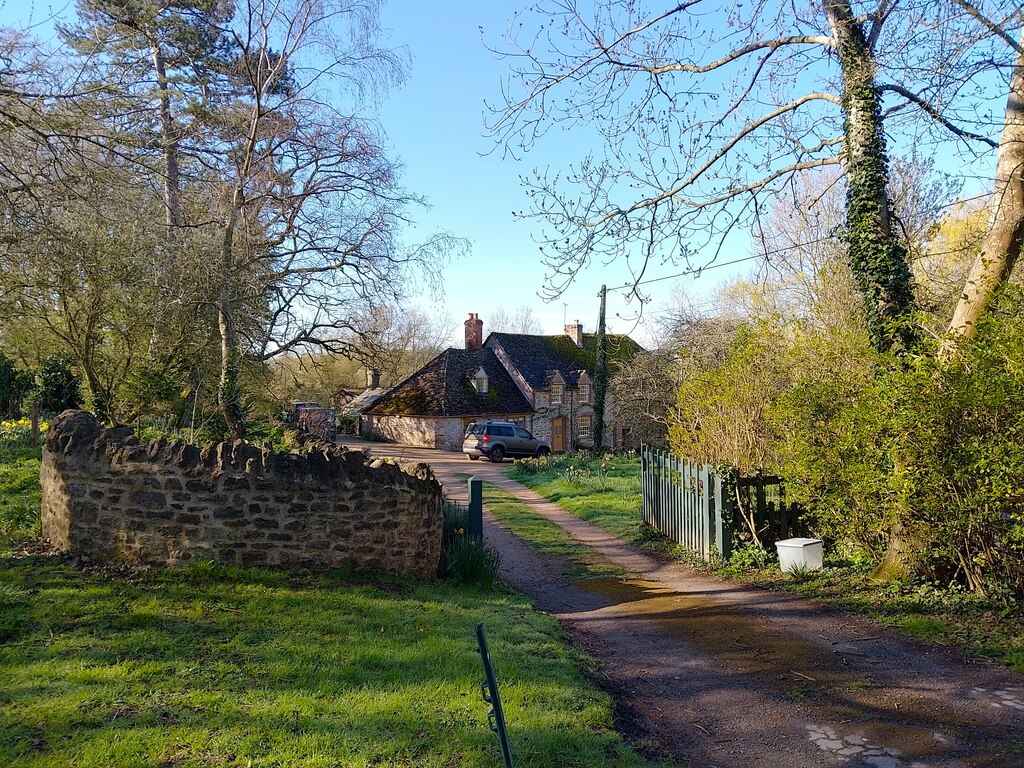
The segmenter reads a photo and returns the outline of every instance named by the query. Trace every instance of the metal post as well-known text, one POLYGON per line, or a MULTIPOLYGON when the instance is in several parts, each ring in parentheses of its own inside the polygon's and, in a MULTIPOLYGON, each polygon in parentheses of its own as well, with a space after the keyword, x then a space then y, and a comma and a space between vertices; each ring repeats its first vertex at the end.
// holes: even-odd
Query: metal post
POLYGON ((468 479, 469 499, 468 522, 468 534, 470 539, 479 542, 483 542, 482 503, 482 480, 474 476, 468 479))
POLYGON ((513 768, 512 758, 508 741, 506 726, 497 685, 486 641, 483 623, 481 622, 476 627, 478 650, 481 655, 485 673, 485 680, 481 687, 484 701, 492 705, 492 709, 488 714, 489 727, 498 735, 505 766, 505 768, 513 768))

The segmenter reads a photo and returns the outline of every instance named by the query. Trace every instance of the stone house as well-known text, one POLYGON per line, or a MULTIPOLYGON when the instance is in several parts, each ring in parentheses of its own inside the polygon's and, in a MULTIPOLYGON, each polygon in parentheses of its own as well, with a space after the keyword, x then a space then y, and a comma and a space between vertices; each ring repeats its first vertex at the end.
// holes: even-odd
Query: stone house
MULTIPOLYGON (((565 334, 552 336, 493 332, 483 339, 483 322, 474 312, 465 323, 465 349, 448 349, 380 399, 363 413, 363 433, 398 442, 456 451, 460 450, 467 425, 477 419, 513 420, 551 444, 554 451, 592 447, 594 431, 593 376, 596 353, 596 335, 584 333, 579 322, 565 327, 565 334)), ((626 335, 607 334, 609 374, 643 348, 626 335)), ((615 424, 613 399, 606 394, 605 443, 614 447, 629 447, 629 433, 615 424)))

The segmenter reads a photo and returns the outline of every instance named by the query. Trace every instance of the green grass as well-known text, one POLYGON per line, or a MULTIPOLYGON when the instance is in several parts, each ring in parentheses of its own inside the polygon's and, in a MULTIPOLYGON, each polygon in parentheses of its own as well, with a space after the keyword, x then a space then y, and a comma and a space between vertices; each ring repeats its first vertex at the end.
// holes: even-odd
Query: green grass
POLYGON ((546 462, 540 459, 514 463, 507 473, 512 478, 558 504, 578 517, 594 524, 622 539, 646 546, 666 550, 671 543, 643 522, 640 512, 642 499, 639 479, 640 469, 639 457, 631 455, 609 455, 597 458, 582 454, 567 454, 552 457, 546 462))
POLYGON ((40 498, 39 474, 41 449, 0 445, 0 556, 9 554, 12 549, 27 538, 38 535, 38 525, 40 498))
POLYGON ((511 591, 485 592, 442 581, 428 583, 366 577, 325 576, 225 567, 199 561, 183 571, 136 572, 98 568, 82 570, 57 557, 7 556, 39 529, 39 451, 7 449, 0 452, 0 511, 26 504, 31 518, 0 540, 0 726, 0 765, 12 768, 95 766, 181 768, 196 766, 390 766, 497 766, 501 761, 497 740, 486 724, 489 707, 481 698, 482 666, 475 646, 474 625, 485 622, 517 766, 651 766, 625 745, 613 727, 610 698, 589 681, 590 660, 572 649, 557 624, 511 591))
POLYGON ((611 564, 588 547, 575 540, 561 527, 529 509, 529 507, 490 483, 485 483, 483 497, 485 508, 517 536, 525 541, 534 549, 546 555, 565 559, 565 574, 572 579, 617 577, 625 575, 623 570, 611 564))
POLYGON ((0 650, 0 764, 14 768, 41 766, 493 766, 501 764, 496 738, 488 729, 479 687, 483 676, 473 634, 475 623, 485 621, 517 766, 643 766, 647 763, 626 748, 612 726, 609 698, 589 683, 583 670, 587 660, 567 648, 559 627, 517 594, 484 593, 443 583, 371 582, 199 565, 182 572, 154 572, 143 575, 76 570, 54 558, 33 557, 0 565, 0 611, 17 616, 0 650))

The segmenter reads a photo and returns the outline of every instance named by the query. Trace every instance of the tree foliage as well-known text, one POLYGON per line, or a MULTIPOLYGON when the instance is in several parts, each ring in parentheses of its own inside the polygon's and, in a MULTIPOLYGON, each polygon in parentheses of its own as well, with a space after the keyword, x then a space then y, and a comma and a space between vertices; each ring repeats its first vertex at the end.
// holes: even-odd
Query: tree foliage
POLYGON ((372 114, 372 102, 405 77, 406 55, 379 44, 377 2, 293 0, 272 4, 210 0, 197 3, 103 0, 80 0, 78 23, 60 28, 66 42, 56 70, 21 36, 3 31, 4 88, 0 94, 0 163, 14 171, 2 184, 4 269, 0 269, 0 312, 34 325, 71 355, 83 373, 92 406, 111 423, 146 411, 175 412, 179 422, 198 405, 198 391, 215 392, 223 423, 233 434, 245 435, 247 410, 259 384, 252 377, 266 362, 282 355, 308 355, 316 350, 354 355, 376 308, 397 303, 461 242, 442 233, 410 246, 401 239, 410 212, 424 201, 400 186, 398 165, 387 153, 372 114), (209 365, 216 368, 218 384, 210 386, 209 365))

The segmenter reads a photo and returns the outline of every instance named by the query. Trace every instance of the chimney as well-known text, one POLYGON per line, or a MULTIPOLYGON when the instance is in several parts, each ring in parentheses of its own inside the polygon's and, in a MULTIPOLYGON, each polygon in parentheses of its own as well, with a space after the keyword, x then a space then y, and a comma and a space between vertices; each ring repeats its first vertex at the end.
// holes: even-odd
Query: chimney
POLYGON ((583 326, 577 321, 573 324, 569 324, 565 326, 565 333, 574 343, 578 347, 582 348, 584 344, 583 326))
POLYGON ((470 313, 469 318, 465 323, 465 349, 481 349, 483 340, 482 331, 483 324, 476 313, 470 313))
POLYGON ((381 371, 377 370, 373 370, 371 373, 370 389, 378 389, 380 386, 381 371))

